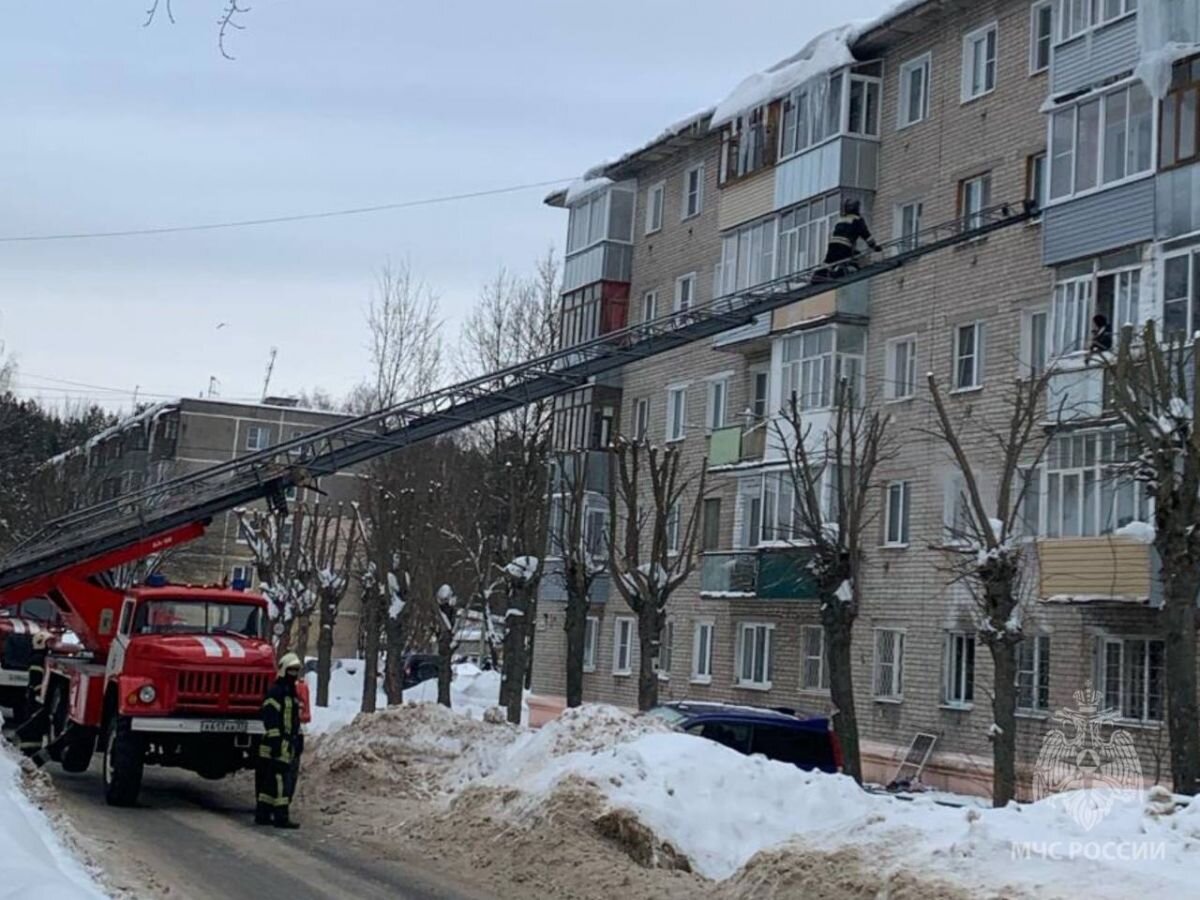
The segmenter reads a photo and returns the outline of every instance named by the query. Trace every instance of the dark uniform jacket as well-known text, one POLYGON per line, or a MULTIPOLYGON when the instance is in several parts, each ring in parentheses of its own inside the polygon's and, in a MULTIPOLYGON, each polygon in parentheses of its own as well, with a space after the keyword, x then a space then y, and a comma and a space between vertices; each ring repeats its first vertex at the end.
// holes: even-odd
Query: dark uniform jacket
POLYGON ((837 262, 849 258, 853 255, 859 239, 871 246, 875 246, 870 230, 865 221, 861 215, 843 215, 838 218, 830 238, 826 262, 837 262))
POLYGON ((295 683, 281 677, 275 681, 264 700, 261 713, 265 734, 260 745, 260 757, 290 766, 298 753, 301 729, 300 702, 295 689, 295 683))

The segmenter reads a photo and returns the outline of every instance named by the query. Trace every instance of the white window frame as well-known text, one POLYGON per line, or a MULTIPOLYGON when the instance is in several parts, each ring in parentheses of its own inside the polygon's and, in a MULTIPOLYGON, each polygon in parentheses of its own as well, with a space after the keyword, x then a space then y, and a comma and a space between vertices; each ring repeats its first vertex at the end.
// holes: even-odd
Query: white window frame
POLYGON ((946 477, 943 487, 943 510, 942 515, 943 537, 943 545, 949 547, 958 547, 966 545, 970 540, 974 529, 973 517, 966 494, 966 480, 957 468, 946 477))
POLYGON ((770 416, 770 365, 763 364, 749 367, 749 401, 747 405, 752 420, 758 422, 764 421, 770 416), (761 413, 755 409, 760 400, 758 392, 758 380, 760 376, 763 380, 764 391, 761 396, 761 402, 762 408, 761 413))
POLYGON ((656 233, 662 229, 665 216, 665 199, 666 181, 661 181, 650 186, 647 190, 646 212, 645 219, 645 235, 656 233))
POLYGON ((980 390, 984 385, 984 374, 986 329, 982 319, 971 322, 954 325, 954 345, 952 383, 954 385, 952 393, 963 393, 980 390), (962 332, 967 329, 974 329, 974 346, 972 354, 972 379, 966 383, 960 381, 961 365, 966 358, 962 351, 962 332))
POLYGON ((915 333, 888 340, 885 351, 885 371, 884 396, 886 401, 895 402, 909 401, 916 395, 917 337, 915 333), (905 347, 906 357, 902 372, 899 352, 901 347, 905 347))
POLYGON ((963 631, 949 631, 944 636, 942 701, 943 706, 959 709, 971 709, 974 705, 975 678, 978 649, 976 633, 963 631), (959 650, 960 644, 962 648, 962 669, 957 671, 959 650))
POLYGON ((683 185, 681 209, 681 221, 686 221, 703 213, 705 164, 701 162, 686 169, 683 174, 683 185), (695 190, 693 191, 691 182, 694 175, 696 180, 695 190))
POLYGON ((1051 339, 1052 317, 1051 310, 1043 305, 1035 308, 1023 310, 1021 314, 1021 349, 1020 366, 1023 377, 1036 377, 1042 374, 1051 362, 1051 339), (1034 319, 1038 316, 1042 317, 1045 323, 1042 331, 1040 353, 1035 343, 1036 339, 1033 325, 1034 319))
POLYGON ((614 619, 614 634, 612 675, 617 676, 628 676, 632 674, 632 662, 634 637, 636 633, 636 621, 634 617, 620 616, 614 619), (624 666, 621 661, 622 647, 622 634, 624 630, 626 641, 624 666))
POLYGON ((696 304, 697 272, 690 272, 675 279, 675 284, 673 308, 675 313, 683 313, 693 308, 696 304), (686 302, 684 296, 684 285, 687 285, 686 302))
POLYGON ((255 567, 252 563, 242 563, 231 566, 230 581, 230 586, 234 585, 237 581, 242 580, 246 589, 252 589, 254 583, 255 567), (238 575, 239 571, 243 573, 243 578, 239 580, 238 575))
POLYGON ((1016 708, 1019 713, 1038 715, 1049 712, 1049 668, 1051 656, 1051 645, 1050 634, 1030 633, 1025 635, 1016 648, 1016 708), (1027 678, 1029 683, 1029 703, 1022 703, 1022 678, 1027 678), (1027 648, 1030 650, 1028 668, 1022 658, 1027 648), (1042 696, 1041 677, 1044 673, 1046 677, 1045 695, 1042 696))
POLYGON ((1166 253, 1162 257, 1159 279, 1162 286, 1160 292, 1163 304, 1156 317, 1162 326, 1160 333, 1165 332, 1165 304, 1168 299, 1166 295, 1167 279, 1167 269, 1172 261, 1183 258, 1187 260, 1188 287, 1186 298, 1169 298, 1175 302, 1183 302, 1186 308, 1187 328, 1184 334, 1190 339, 1200 328, 1200 322, 1195 314, 1200 298, 1200 249, 1192 246, 1176 252, 1166 253))
POLYGON ((685 440, 687 432, 687 393, 691 383, 668 384, 667 392, 666 442, 671 443, 685 440), (678 394, 683 396, 677 412, 674 398, 678 394))
POLYGON ((1103 635, 1096 638, 1095 658, 1096 682, 1104 699, 1104 707, 1116 709, 1122 721, 1156 725, 1165 722, 1166 706, 1166 683, 1165 642, 1161 637, 1134 635, 1103 635), (1134 644, 1142 644, 1142 664, 1140 697, 1135 699, 1142 715, 1131 715, 1131 709, 1135 701, 1129 690, 1132 663, 1129 652, 1134 644), (1160 716, 1154 717, 1149 715, 1151 705, 1150 678, 1150 657, 1152 644, 1160 644, 1159 657, 1161 668, 1159 679, 1160 694, 1158 700, 1160 716), (1116 686, 1111 683, 1109 670, 1110 656, 1115 652, 1118 671, 1116 686))
POLYGON ((671 676, 671 669, 673 665, 673 649, 675 622, 674 618, 668 618, 665 622, 661 631, 658 654, 655 660, 655 667, 658 678, 663 681, 669 681, 671 676))
POLYGON ((582 670, 586 673, 595 672, 599 646, 599 635, 600 621, 598 617, 588 616, 585 620, 584 649, 582 664, 582 670))
POLYGON ((723 372, 706 378, 706 408, 705 419, 706 429, 708 433, 725 428, 730 420, 729 411, 729 404, 730 388, 733 376, 733 372, 723 372))
POLYGON ((253 452, 263 450, 270 446, 270 438, 271 430, 269 425, 259 424, 248 424, 246 429, 245 450, 253 452), (252 442, 252 435, 254 439, 252 442))
POLYGON ((959 185, 959 197, 960 217, 966 229, 975 229, 983 225, 982 212, 991 206, 992 186, 992 179, 990 171, 962 180, 959 185))
POLYGON ((931 53, 927 52, 902 64, 899 75, 899 94, 897 116, 897 129, 902 130, 925 121, 930 117, 931 107, 931 53), (911 74, 917 71, 922 71, 922 95, 920 99, 920 112, 916 118, 909 118, 912 103, 911 74))
POLYGON ((1040 0, 1031 6, 1029 72, 1031 76, 1040 74, 1049 70, 1055 43, 1055 20, 1052 0, 1040 0), (1041 12, 1048 9, 1051 11, 1049 33, 1045 38, 1046 44, 1046 64, 1039 66, 1038 61, 1040 45, 1043 40, 1039 33, 1039 26, 1041 19, 1041 12))
POLYGON ((1040 492, 1040 514, 1043 519, 1038 533, 1054 538, 1094 537, 1110 534, 1122 524, 1119 518, 1123 506, 1131 515, 1131 521, 1152 521, 1152 506, 1143 486, 1128 470, 1132 444, 1122 444, 1119 429, 1075 432, 1054 437, 1046 450, 1038 471, 1044 482, 1040 492), (1067 527, 1077 522, 1079 527, 1067 527), (1127 458, 1121 459, 1122 450, 1127 458))
POLYGON ((903 701, 903 690, 904 648, 906 633, 904 629, 880 627, 873 630, 872 694, 876 702, 898 703, 903 701), (884 661, 882 651, 886 636, 890 636, 893 654, 893 658, 890 662, 884 661))
POLYGON ((668 511, 665 524, 666 551, 670 554, 678 554, 681 548, 682 534, 681 507, 677 500, 668 511))
POLYGON ((650 398, 635 398, 633 408, 633 440, 642 441, 648 439, 650 423, 650 398))
POLYGON ((912 483, 907 480, 898 480, 887 483, 885 490, 884 530, 884 547, 896 549, 908 548, 911 536, 910 525, 912 490, 912 483), (897 504, 899 508, 898 531, 893 534, 892 523, 892 511, 897 504))
POLYGON ((807 693, 829 694, 830 682, 825 637, 825 629, 820 625, 802 625, 800 631, 800 691, 807 693), (814 668, 817 676, 815 680, 811 677, 814 668), (817 652, 811 652, 815 643, 817 652))
POLYGON ((659 291, 657 289, 647 291, 643 294, 642 303, 642 321, 647 323, 656 320, 659 314, 659 291))
POLYGON ((897 204, 894 211, 893 235, 898 244, 900 251, 905 252, 915 249, 919 246, 923 215, 923 201, 915 200, 897 204), (911 221, 912 229, 908 228, 911 221))
POLYGON ((773 648, 773 640, 775 624, 762 622, 740 622, 738 626, 737 633, 735 686, 744 689, 768 691, 772 688, 773 648), (751 632, 755 633, 751 650, 753 654, 749 662, 751 678, 743 677, 746 666, 745 651, 745 635, 751 632), (765 633, 762 643, 763 658, 758 660, 759 643, 757 635, 761 631, 765 633), (762 679, 754 679, 755 670, 761 668, 762 679))
POLYGON ((1128 16, 1135 14, 1137 10, 1136 0, 1115 0, 1119 9, 1114 15, 1105 16, 1106 0, 1056 0, 1053 29, 1055 46, 1075 40, 1093 29, 1101 28, 1128 16))
POLYGON ((964 105, 994 92, 998 81, 998 63, 1000 56, 998 23, 993 21, 964 35, 962 45, 961 101, 964 105), (976 49, 981 43, 984 48, 983 71, 984 87, 977 92, 974 88, 974 78, 976 74, 976 49), (992 37, 992 54, 990 60, 986 56, 989 33, 992 37), (991 83, 987 84, 990 63, 991 83))
POLYGON ((779 217, 771 216, 739 227, 723 233, 721 239, 721 257, 715 272, 715 293, 719 296, 726 296, 770 282, 776 277, 779 217))
POLYGON ((715 621, 710 619, 701 619, 694 621, 692 651, 692 657, 690 681, 695 684, 711 684, 713 676, 713 639, 715 635, 715 621), (702 645, 701 634, 706 632, 706 637, 702 645))

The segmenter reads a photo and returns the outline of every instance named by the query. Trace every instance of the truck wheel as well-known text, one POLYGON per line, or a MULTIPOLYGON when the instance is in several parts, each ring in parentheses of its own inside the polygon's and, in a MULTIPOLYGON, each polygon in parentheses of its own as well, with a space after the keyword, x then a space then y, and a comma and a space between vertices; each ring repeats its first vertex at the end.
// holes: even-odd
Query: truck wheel
POLYGON ((68 728, 66 741, 62 747, 60 762, 64 771, 70 773, 81 773, 87 771, 96 747, 97 737, 95 729, 73 725, 68 728))
POLYGON ((139 793, 143 775, 145 748, 143 738, 132 731, 131 720, 123 716, 115 716, 107 729, 103 771, 105 797, 108 804, 115 806, 131 806, 135 804, 139 793))

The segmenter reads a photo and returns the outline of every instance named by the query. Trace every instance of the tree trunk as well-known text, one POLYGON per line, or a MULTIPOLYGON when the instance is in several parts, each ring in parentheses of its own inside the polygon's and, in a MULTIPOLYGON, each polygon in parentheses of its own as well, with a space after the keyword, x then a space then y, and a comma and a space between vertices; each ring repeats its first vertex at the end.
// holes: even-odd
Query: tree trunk
POLYGON ((336 601, 322 599, 321 609, 320 626, 317 644, 317 691, 316 706, 327 707, 329 702, 329 685, 331 669, 335 619, 337 611, 336 601))
POLYGON ((437 642, 439 659, 438 678, 438 703, 448 708, 452 707, 451 694, 452 662, 451 657, 453 650, 453 632, 444 628, 439 628, 437 642))
POLYGON ((404 669, 404 640, 402 617, 387 615, 385 621, 386 642, 387 646, 384 676, 384 686, 388 706, 403 705, 404 669))
POLYGON ((831 702, 834 708, 832 719, 834 732, 840 744, 843 758, 843 773, 862 784, 862 767, 854 696, 852 660, 852 620, 847 610, 838 611, 846 605, 834 595, 822 597, 825 610, 822 617, 828 654, 831 702))
POLYGON ((304 662, 307 656, 311 623, 311 613, 306 613, 297 618, 296 623, 296 635, 293 650, 304 662))
POLYGON ((528 614, 527 589, 523 586, 510 586, 508 590, 508 605, 505 618, 506 628, 503 646, 504 650, 503 671, 500 692, 500 704, 506 708, 508 721, 517 725, 521 721, 528 642, 527 630, 530 626, 528 614))
POLYGON ((992 709, 994 727, 990 735, 993 745, 993 807, 1002 808, 1016 797, 1016 678, 1017 660, 1016 645, 1002 633, 987 641, 992 658, 994 671, 992 709))
POLYGON ((380 643, 379 598, 373 591, 364 598, 363 609, 363 645, 364 659, 363 688, 361 712, 375 712, 376 705, 380 643))
POLYGON ((638 680, 638 707, 640 711, 647 711, 658 705, 659 681, 657 667, 657 661, 660 645, 663 616, 658 612, 656 597, 653 601, 643 601, 641 611, 638 616, 638 630, 640 654, 638 680))
POLYGON ((583 664, 584 660, 588 603, 587 596, 579 597, 575 589, 568 587, 568 595, 564 625, 566 636, 566 703, 568 707, 579 707, 583 701, 583 664))
POLYGON ((1165 659, 1167 698, 1167 720, 1170 744, 1170 757, 1174 792, 1194 796, 1200 787, 1200 728, 1197 719, 1196 624, 1196 596, 1200 584, 1192 573, 1167 579, 1164 609, 1165 659))

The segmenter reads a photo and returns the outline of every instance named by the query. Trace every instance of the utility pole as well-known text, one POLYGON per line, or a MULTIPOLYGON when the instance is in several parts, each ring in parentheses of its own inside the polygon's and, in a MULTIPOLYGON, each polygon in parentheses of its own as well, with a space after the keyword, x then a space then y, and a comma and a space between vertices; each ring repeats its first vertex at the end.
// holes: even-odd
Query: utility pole
POLYGON ((207 399, 213 399, 219 396, 219 385, 220 383, 216 376, 210 376, 207 392, 207 399))
POLYGON ((278 348, 274 346, 270 348, 268 364, 266 370, 262 392, 262 400, 265 400, 268 394, 269 387, 276 359, 278 348))

